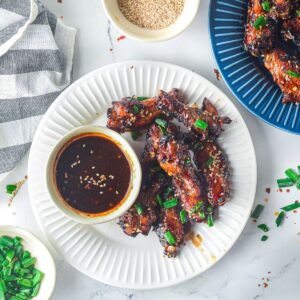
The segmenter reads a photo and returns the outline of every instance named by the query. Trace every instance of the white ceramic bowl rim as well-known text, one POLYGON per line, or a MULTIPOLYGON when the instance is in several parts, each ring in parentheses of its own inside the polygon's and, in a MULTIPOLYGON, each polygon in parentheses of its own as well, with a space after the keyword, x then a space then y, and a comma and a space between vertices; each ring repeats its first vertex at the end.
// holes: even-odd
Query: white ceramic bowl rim
POLYGON ((95 125, 84 125, 76 128, 67 133, 58 141, 52 150, 48 158, 46 170, 46 184, 51 199, 56 206, 63 214, 77 222, 84 224, 95 224, 107 222, 117 218, 128 210, 132 206, 138 195, 140 190, 142 175, 141 166, 138 158, 135 152, 129 143, 118 133, 106 127, 95 125), (131 174, 132 172, 130 189, 128 192, 127 198, 121 205, 111 212, 105 215, 101 215, 93 217, 89 217, 83 213, 79 214, 67 207, 61 198, 57 189, 55 186, 53 173, 55 160, 59 152, 68 141, 73 138, 84 133, 100 133, 110 137, 115 141, 119 143, 126 156, 130 157, 131 163, 131 174))
POLYGON ((118 6, 117 0, 102 0, 103 7, 106 14, 110 20, 119 31, 125 35, 134 39, 141 40, 148 42, 159 42, 168 40, 175 37, 184 31, 192 23, 196 16, 200 5, 200 0, 185 0, 184 8, 182 12, 177 19, 175 23, 165 28, 157 30, 152 30, 140 27, 132 23, 123 15, 118 6))

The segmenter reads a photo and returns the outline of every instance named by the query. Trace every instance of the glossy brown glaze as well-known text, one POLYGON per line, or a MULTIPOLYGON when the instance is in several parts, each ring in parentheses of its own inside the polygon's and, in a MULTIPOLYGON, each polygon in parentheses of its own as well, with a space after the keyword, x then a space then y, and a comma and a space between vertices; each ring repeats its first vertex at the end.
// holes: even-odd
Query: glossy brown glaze
POLYGON ((67 205, 80 212, 91 214, 104 214, 117 208, 126 198, 131 182, 131 171, 130 164, 119 145, 105 135, 94 133, 86 133, 86 134, 78 136, 69 141, 60 151, 56 159, 54 174, 57 188, 62 198, 67 205))

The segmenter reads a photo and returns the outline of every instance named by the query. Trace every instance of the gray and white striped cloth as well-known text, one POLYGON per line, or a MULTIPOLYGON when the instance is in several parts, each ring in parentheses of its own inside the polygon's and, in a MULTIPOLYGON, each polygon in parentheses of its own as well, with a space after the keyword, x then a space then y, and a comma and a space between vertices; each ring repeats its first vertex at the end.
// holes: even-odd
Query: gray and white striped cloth
POLYGON ((36 129, 43 115, 49 106, 57 97, 71 82, 72 65, 76 30, 66 26, 56 17, 44 7, 39 0, 0 0, 0 180, 17 165, 30 147, 36 129))

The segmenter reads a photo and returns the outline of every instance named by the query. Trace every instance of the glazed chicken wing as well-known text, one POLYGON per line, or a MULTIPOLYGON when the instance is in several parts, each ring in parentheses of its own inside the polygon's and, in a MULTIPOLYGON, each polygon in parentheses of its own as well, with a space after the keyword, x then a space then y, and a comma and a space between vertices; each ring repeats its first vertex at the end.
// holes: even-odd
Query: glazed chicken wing
POLYGON ((175 257, 177 253, 179 247, 183 244, 185 235, 191 226, 188 220, 185 224, 181 223, 179 212, 177 207, 172 207, 174 208, 162 209, 158 224, 155 228, 155 230, 159 238, 161 243, 164 248, 164 254, 170 257, 175 257), (166 238, 168 234, 175 239, 173 241, 166 238))
MULTIPOLYGON (((293 2, 296 2, 297 0, 296 1, 286 0, 272 0, 274 1, 269 1, 271 8, 270 12, 270 16, 274 19, 286 19, 288 18, 293 7, 293 2)), ((265 0, 264 0, 260 2, 265 2, 265 0)))
POLYGON ((157 98, 151 98, 143 101, 139 101, 135 99, 126 99, 118 101, 113 102, 113 106, 107 110, 107 116, 108 120, 107 123, 107 127, 112 129, 120 133, 142 129, 149 125, 153 120, 161 114, 161 113, 156 107, 157 98))
POLYGON ((201 171, 207 183, 207 193, 208 200, 212 206, 219 206, 223 205, 228 201, 230 197, 229 186, 229 169, 225 158, 222 152, 218 146, 215 141, 207 140, 202 143, 201 147, 198 147, 194 152, 194 161, 195 163, 201 171))
POLYGON ((244 44, 245 50, 250 53, 254 56, 259 56, 269 52, 275 47, 276 39, 276 22, 270 15, 270 13, 264 10, 262 4, 263 0, 249 0, 248 13, 247 22, 245 31, 244 44))
POLYGON ((123 230, 125 234, 134 237, 140 233, 147 236, 153 224, 155 224, 158 218, 158 209, 157 205, 156 196, 163 189, 167 182, 166 177, 163 173, 156 171, 156 166, 150 167, 143 165, 143 182, 141 190, 136 202, 128 211, 119 218, 119 223, 123 230), (137 206, 138 204, 142 210, 142 213, 138 213, 137 206))
POLYGON ((197 132, 201 140, 205 140, 209 134, 210 135, 216 137, 221 133, 223 125, 232 122, 227 118, 223 118, 219 116, 216 108, 205 98, 202 109, 198 109, 197 107, 189 107, 163 91, 160 91, 157 103, 157 108, 163 112, 167 116, 172 118, 175 117, 178 121, 183 123, 188 129, 197 132))
POLYGON ((177 127, 170 123, 166 129, 165 135, 157 124, 153 124, 150 128, 147 137, 147 143, 152 145, 148 149, 153 149, 155 156, 161 167, 168 175, 173 176, 172 181, 176 189, 176 193, 179 197, 183 208, 189 215, 191 219, 197 222, 201 222, 205 220, 205 211, 208 205, 205 192, 202 183, 197 175, 197 171, 193 165, 191 159, 191 155, 187 146, 176 135, 177 131, 177 127))
POLYGON ((264 61, 264 65, 271 74, 274 80, 280 88, 284 95, 283 99, 283 103, 292 102, 300 103, 300 64, 299 59, 295 57, 290 55, 285 51, 281 49, 277 48, 270 53, 265 56, 264 61))

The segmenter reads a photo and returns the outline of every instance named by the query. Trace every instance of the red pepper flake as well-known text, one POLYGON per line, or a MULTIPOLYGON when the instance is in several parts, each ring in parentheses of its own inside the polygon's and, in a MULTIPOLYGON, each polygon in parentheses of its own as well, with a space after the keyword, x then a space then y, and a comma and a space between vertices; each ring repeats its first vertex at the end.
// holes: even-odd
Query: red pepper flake
POLYGON ((257 220, 256 219, 252 219, 252 223, 257 223, 257 220))
POLYGON ((271 190, 270 186, 269 188, 267 188, 265 189, 266 193, 270 194, 271 190))
POLYGON ((221 75, 218 69, 216 68, 214 68, 214 72, 216 76, 216 79, 219 81, 221 79, 221 75))
POLYGON ((279 192, 281 192, 282 194, 283 191, 281 187, 279 190, 279 192))
POLYGON ((111 48, 108 50, 111 52, 114 50, 111 48))
POLYGON ((258 284, 258 287, 262 286, 260 285, 262 284, 258 284))
POLYGON ((264 288, 267 288, 268 286, 268 284, 267 283, 263 283, 264 288))
POLYGON ((286 192, 289 193, 290 191, 290 189, 286 189, 286 192))
POLYGON ((271 274, 271 271, 268 271, 268 274, 271 274))
POLYGON ((297 210, 293 210, 293 213, 297 213, 297 210))
POLYGON ((58 3, 62 3, 62 0, 57 0, 58 3))
POLYGON ((270 199, 266 198, 263 200, 267 203, 269 200, 270 199))
POLYGON ((122 35, 118 37, 117 40, 118 42, 126 38, 126 36, 124 35, 122 35))

